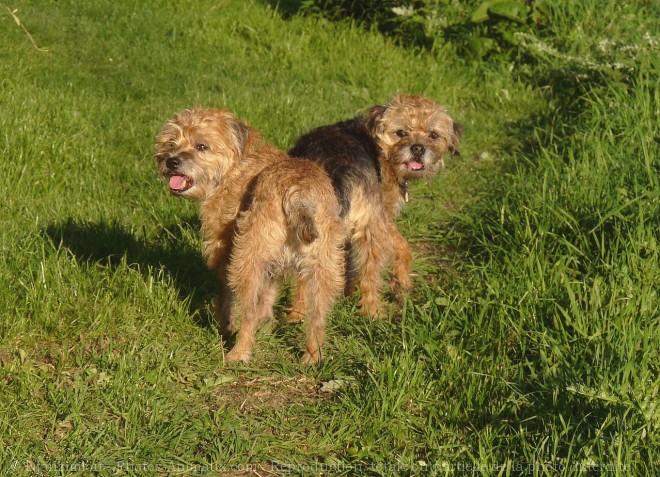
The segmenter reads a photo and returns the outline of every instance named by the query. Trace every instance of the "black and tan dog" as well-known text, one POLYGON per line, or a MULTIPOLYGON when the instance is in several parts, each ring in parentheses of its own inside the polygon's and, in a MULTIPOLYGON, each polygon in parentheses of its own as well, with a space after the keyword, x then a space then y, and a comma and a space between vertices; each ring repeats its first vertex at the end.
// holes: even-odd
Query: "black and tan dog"
POLYGON ((182 111, 164 125, 157 139, 156 154, 159 175, 166 180, 173 195, 200 202, 204 256, 209 267, 217 272, 221 287, 215 309, 224 332, 232 330, 232 318, 240 318, 240 328, 234 347, 225 357, 229 361, 247 361, 250 356, 257 326, 263 320, 272 316, 273 307, 282 279, 289 275, 307 298, 305 314, 310 318, 303 361, 310 364, 318 362, 324 337, 325 316, 343 287, 345 229, 339 214, 339 205, 331 183, 323 168, 311 161, 293 161, 283 152, 266 142, 259 133, 224 110, 196 108, 182 111))
MULTIPOLYGON (((392 259, 392 287, 399 298, 410 288, 411 248, 396 226, 396 218, 404 203, 408 201, 408 180, 433 176, 444 164, 443 157, 448 150, 453 155, 458 155, 459 127, 448 114, 444 107, 424 97, 398 94, 387 105, 371 107, 366 115, 342 122, 317 128, 299 138, 289 153, 293 157, 305 158, 322 165, 330 177, 341 206, 341 214, 347 229, 350 267, 346 290, 350 292, 354 287, 350 272, 355 271, 361 294, 361 312, 377 317, 383 315, 380 294, 382 272, 388 260, 392 259)), ((303 316, 307 299, 304 290, 298 290, 289 319, 293 321, 303 316)))

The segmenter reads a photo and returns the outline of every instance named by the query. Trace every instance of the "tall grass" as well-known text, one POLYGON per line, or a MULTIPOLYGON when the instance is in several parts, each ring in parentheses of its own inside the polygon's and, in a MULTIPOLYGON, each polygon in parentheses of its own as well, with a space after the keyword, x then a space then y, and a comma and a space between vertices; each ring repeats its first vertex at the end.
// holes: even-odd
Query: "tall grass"
MULTIPOLYGON (((508 403, 501 411, 508 421, 516 421, 526 436, 566 459, 584 462, 632 462, 649 472, 658 458, 643 451, 660 424, 656 410, 659 381, 656 342, 660 324, 660 304, 657 293, 660 282, 657 240, 659 230, 658 157, 652 96, 658 93, 643 75, 637 79, 632 98, 627 87, 613 83, 582 98, 588 106, 572 125, 571 137, 553 137, 548 147, 541 148, 534 162, 523 161, 497 183, 496 202, 478 204, 473 236, 475 240, 466 256, 476 296, 470 315, 486 316, 473 325, 480 334, 490 329, 510 361, 508 380, 526 397, 518 406, 508 403), (612 103, 617 103, 616 114, 612 114, 612 103)), ((523 459, 534 459, 523 450, 526 442, 505 440, 505 453, 511 455, 512 449, 522 445, 523 459)), ((539 141, 546 143, 548 131, 539 130, 539 141)))

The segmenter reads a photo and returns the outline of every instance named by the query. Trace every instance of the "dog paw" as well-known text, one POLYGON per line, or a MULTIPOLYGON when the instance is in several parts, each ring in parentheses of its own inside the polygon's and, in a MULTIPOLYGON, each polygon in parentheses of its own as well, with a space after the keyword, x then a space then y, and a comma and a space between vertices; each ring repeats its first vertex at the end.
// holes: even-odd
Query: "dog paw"
POLYGON ((294 323, 300 323, 304 321, 305 319, 305 314, 297 311, 295 310, 291 310, 285 315, 284 320, 284 322, 293 324, 294 323))
POLYGON ((306 351, 303 356, 301 360, 302 363, 306 365, 314 365, 319 363, 320 359, 320 352, 318 351, 314 352, 316 353, 311 353, 308 351, 306 351))
POLYGON ((409 291, 410 290, 411 284, 409 280, 403 281, 395 279, 390 280, 390 288, 396 299, 401 302, 409 291))
POLYGON ((225 362, 240 362, 247 363, 250 358, 250 353, 243 351, 234 349, 229 352, 225 354, 225 362))
POLYGON ((371 318, 375 320, 381 320, 387 318, 387 313, 385 308, 381 303, 375 304, 367 304, 363 303, 360 308, 360 314, 365 317, 371 318))

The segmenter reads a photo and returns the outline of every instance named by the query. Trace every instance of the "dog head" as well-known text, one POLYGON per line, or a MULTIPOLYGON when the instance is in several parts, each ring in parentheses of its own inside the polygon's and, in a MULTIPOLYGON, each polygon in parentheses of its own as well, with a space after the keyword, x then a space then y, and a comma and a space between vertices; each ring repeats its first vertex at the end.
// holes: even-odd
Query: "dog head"
POLYGON ((171 193, 190 200, 201 201, 209 195, 221 182, 223 177, 241 157, 250 131, 248 127, 227 111, 220 109, 193 108, 183 110, 165 124, 157 137, 155 157, 157 162, 159 176, 168 183, 171 193))
POLYGON ((385 106, 374 106, 367 112, 367 127, 381 148, 385 157, 393 166, 400 181, 433 176, 444 164, 443 156, 448 149, 453 156, 460 154, 457 148, 460 137, 460 128, 448 114, 446 108, 424 97, 407 95, 398 95, 385 106))

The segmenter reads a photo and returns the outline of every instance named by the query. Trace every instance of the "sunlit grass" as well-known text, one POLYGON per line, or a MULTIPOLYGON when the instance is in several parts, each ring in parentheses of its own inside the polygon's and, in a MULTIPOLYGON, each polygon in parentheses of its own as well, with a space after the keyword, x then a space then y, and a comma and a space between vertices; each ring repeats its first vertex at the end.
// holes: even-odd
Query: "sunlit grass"
MULTIPOLYGON (((0 12, 0 152, 3 156, 0 245, 0 460, 3 472, 14 475, 85 473, 85 464, 107 472, 182 474, 209 471, 249 475, 290 472, 295 475, 449 475, 465 473, 471 464, 487 475, 582 475, 590 467, 620 475, 651 475, 659 460, 660 269, 659 265, 660 205, 657 127, 657 72, 651 63, 640 63, 631 77, 582 84, 560 65, 547 63, 538 83, 515 77, 507 64, 468 64, 463 57, 438 61, 429 53, 412 53, 371 32, 311 18, 284 18, 260 2, 97 2, 22 2, 9 6, 43 51, 39 51, 9 13, 0 12), (202 262, 195 206, 170 197, 155 177, 152 142, 161 124, 183 106, 204 105, 229 108, 283 149, 310 127, 350 117, 398 92, 423 93, 444 104, 465 129, 461 152, 435 180, 412 185, 411 201, 398 222, 416 252, 414 287, 402 306, 392 305, 392 320, 374 323, 358 316, 354 298, 340 299, 330 318, 325 363, 310 369, 297 363, 303 328, 281 323, 259 332, 255 358, 248 366, 224 366, 223 345, 211 318, 215 279, 202 262)), ((598 22, 597 31, 641 39, 633 24, 613 24, 617 9, 611 6, 597 19, 592 5, 569 11, 577 22, 598 22)))

